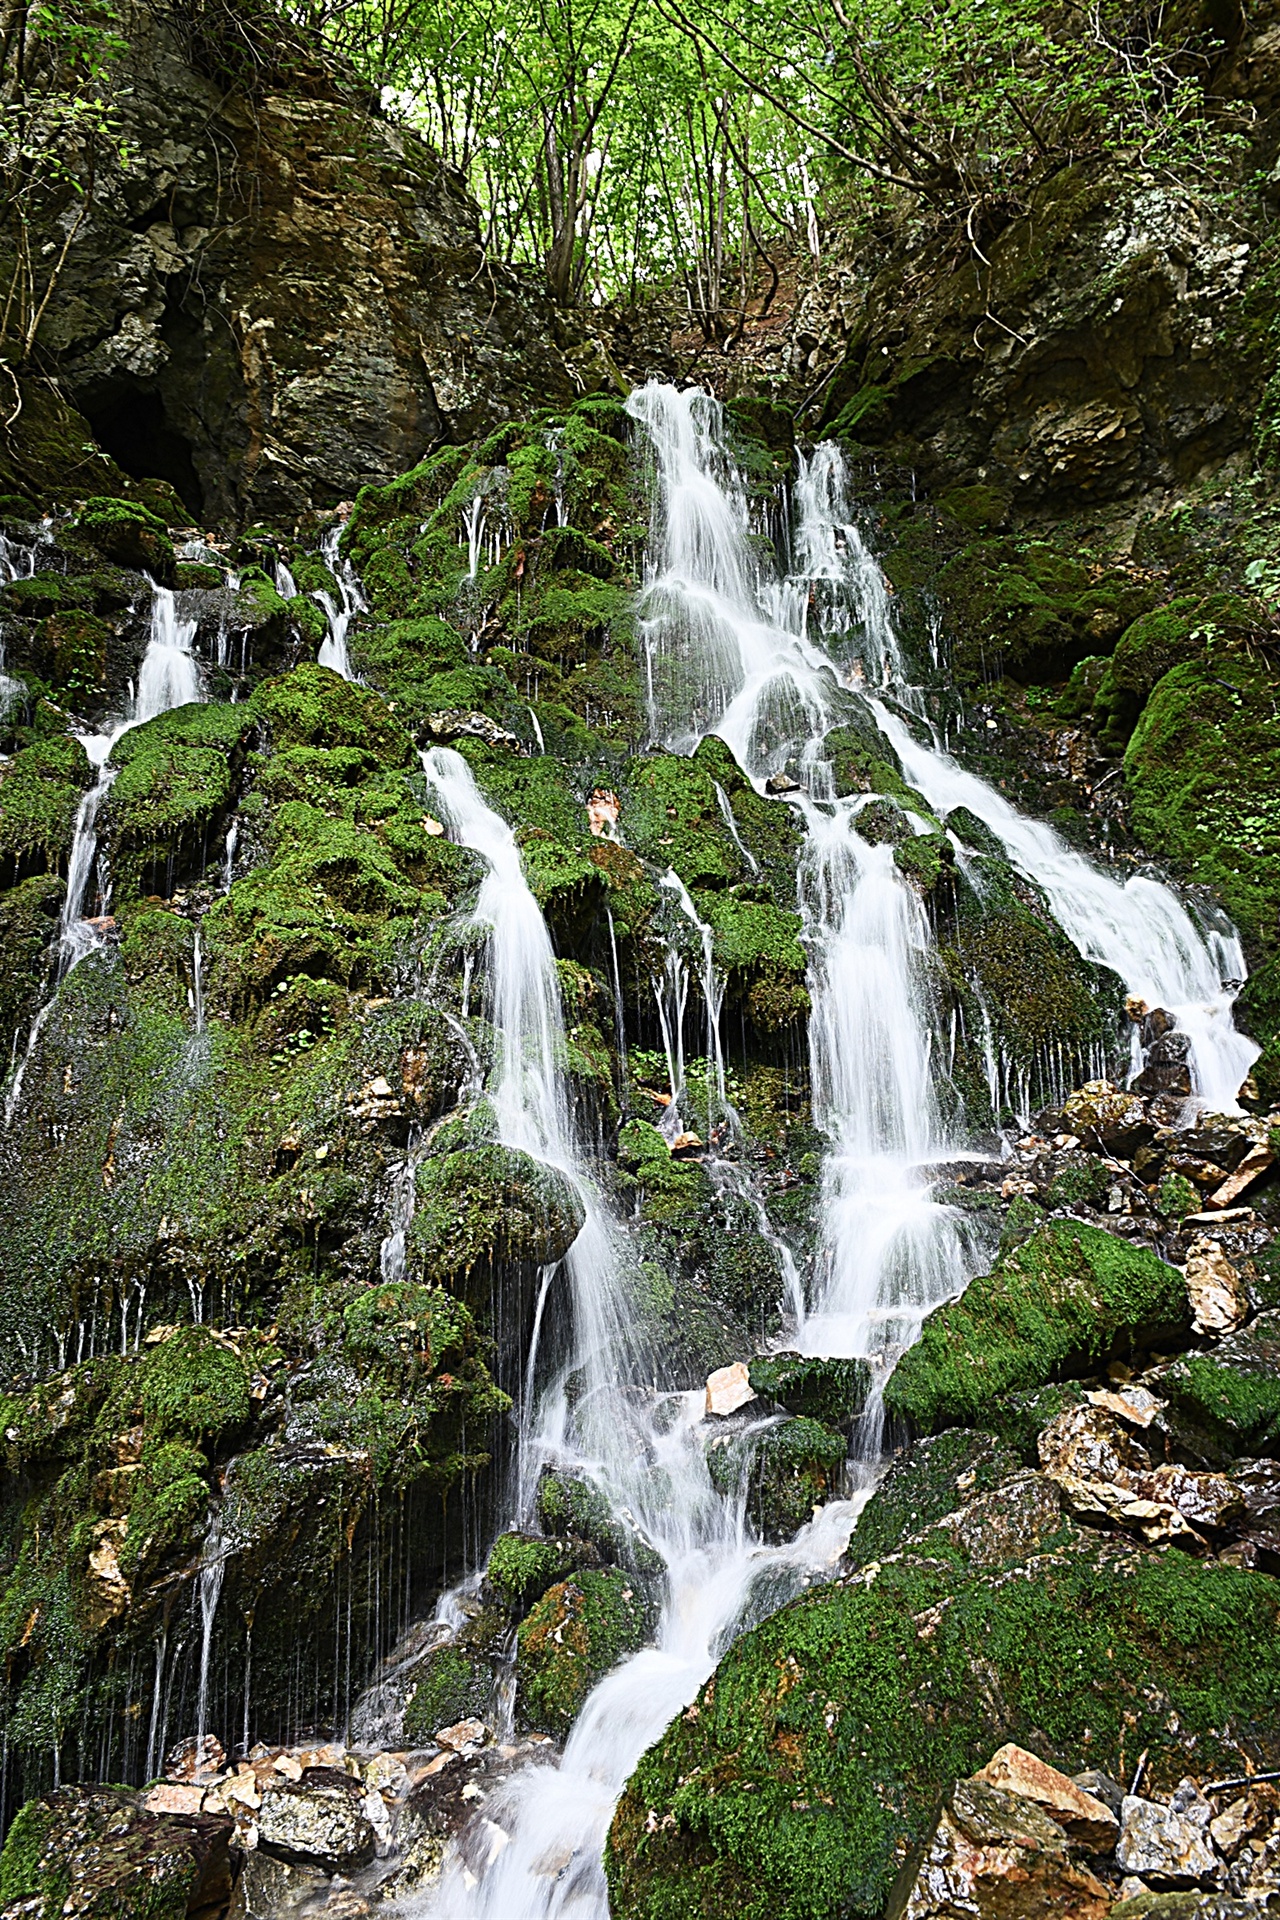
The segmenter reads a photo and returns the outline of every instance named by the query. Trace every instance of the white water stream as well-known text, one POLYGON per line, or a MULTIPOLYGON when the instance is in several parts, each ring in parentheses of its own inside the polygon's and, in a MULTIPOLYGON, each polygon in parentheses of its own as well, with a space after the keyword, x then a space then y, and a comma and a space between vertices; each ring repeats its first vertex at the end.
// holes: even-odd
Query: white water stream
POLYGON ((312 596, 325 612, 329 631, 318 652, 318 664, 329 667, 349 681, 354 679, 347 648, 347 633, 354 614, 362 609, 365 603, 352 567, 340 554, 341 525, 335 525, 326 531, 321 543, 321 554, 338 587, 337 601, 327 590, 317 589, 312 596))
POLYGON ((31 1027, 25 1052, 13 1075, 5 1096, 4 1124, 9 1127, 17 1109, 30 1061, 56 999, 56 987, 83 958, 102 944, 104 930, 98 923, 109 907, 109 879, 98 857, 98 816, 118 770, 110 761, 111 752, 122 735, 167 711, 204 699, 198 663, 192 651, 197 622, 178 619, 173 591, 153 584, 150 630, 136 688, 125 716, 103 733, 77 735, 98 777, 80 801, 74 824, 65 895, 58 923, 55 991, 39 1010, 31 1027), (85 916, 96 895, 102 913, 85 916))
MULTIPOLYGON (((798 888, 811 962, 813 1110, 830 1143, 824 1178, 821 1246, 797 1340, 809 1353, 868 1354, 881 1382, 931 1307, 963 1286, 976 1256, 956 1215, 930 1198, 928 1166, 966 1150, 943 1126, 933 1086, 942 1061, 924 976, 931 934, 925 910, 884 847, 868 844, 856 831, 863 796, 835 800, 822 740, 861 693, 912 781, 936 809, 967 805, 1001 837, 1014 863, 1040 883, 1079 951, 1116 969, 1131 992, 1170 1007, 1192 1038, 1197 1089, 1206 1102, 1228 1108, 1256 1050, 1233 1030, 1229 1006, 1243 963, 1230 934, 1202 935, 1173 894, 1151 878, 1120 885, 912 733, 876 696, 915 710, 881 572, 850 519, 839 450, 826 444, 800 466, 790 571, 761 569, 745 493, 725 452, 718 405, 707 396, 650 383, 628 402, 652 449, 659 491, 642 613, 651 734, 685 752, 710 730, 723 736, 758 789, 785 772, 807 832, 798 888)), ((609 1910, 599 1855, 616 1797, 639 1756, 694 1694, 741 1623, 762 1572, 780 1583, 774 1602, 828 1571, 841 1552, 862 1500, 833 1502, 785 1549, 754 1541, 738 1500, 719 1497, 706 1474, 702 1394, 653 1394, 629 1327, 626 1243, 593 1183, 564 1098, 564 1024, 550 940, 509 828, 486 806, 460 756, 442 748, 423 756, 442 818, 488 865, 475 916, 488 933, 487 1008, 497 1046, 489 1087, 500 1139, 560 1169, 580 1192, 588 1222, 540 1301, 538 1326, 571 1324, 569 1363, 539 1370, 532 1354, 522 1428, 521 1517, 545 1460, 588 1473, 663 1555, 668 1589, 655 1644, 608 1674, 585 1703, 558 1766, 528 1766, 495 1794, 449 1855, 440 1886, 406 1908, 434 1920, 604 1920, 609 1910), (571 1371, 579 1376, 572 1414, 564 1386, 571 1371)), ((680 960, 657 987, 675 1094, 683 1074, 679 1025, 689 974, 680 960)), ((719 981, 709 946, 699 967, 717 1073, 719 981)), ((702 932, 693 904, 672 875, 679 910, 702 932)))

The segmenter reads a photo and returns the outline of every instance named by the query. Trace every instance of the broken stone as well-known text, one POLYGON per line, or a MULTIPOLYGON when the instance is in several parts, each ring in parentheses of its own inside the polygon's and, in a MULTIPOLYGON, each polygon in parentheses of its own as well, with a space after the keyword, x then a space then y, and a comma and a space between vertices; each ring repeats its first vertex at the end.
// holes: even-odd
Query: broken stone
POLYGON ((765 782, 765 792, 771 795, 784 795, 801 791, 799 783, 789 775, 784 772, 774 774, 768 777, 765 782))
POLYGON ((161 1782, 148 1791, 142 1803, 146 1811, 152 1813, 167 1813, 183 1815, 196 1815, 201 1812, 205 1791, 197 1785, 174 1782, 161 1782))
POLYGON ((1096 1769, 1089 1769, 1073 1776, 1074 1784, 1106 1806, 1113 1814, 1118 1822, 1124 1794, 1122 1786, 1109 1775, 1096 1769))
MULTIPOLYGON (((974 1566, 991 1566, 1022 1559, 1038 1550, 1043 1541, 1058 1531, 1063 1521, 1059 1487, 1047 1475, 1028 1471, 1015 1475, 998 1488, 985 1493, 939 1523, 974 1566)), ((1023 1790, 1015 1784, 992 1777, 992 1784, 1023 1790)))
POLYGON ((446 1749, 456 1752, 483 1745, 488 1738, 488 1729, 480 1719, 467 1719, 437 1731, 434 1736, 437 1744, 446 1749))
POLYGON ((263 1793, 257 1821, 260 1849, 293 1864, 318 1867, 331 1874, 348 1872, 369 1864, 376 1854, 376 1837, 362 1805, 361 1785, 331 1768, 305 1770, 313 1774, 323 1770, 324 1780, 283 1781, 269 1786, 263 1793))
POLYGON ((1109 1151, 1127 1155, 1150 1140, 1155 1130, 1148 1119, 1142 1100, 1106 1081, 1089 1082, 1070 1095, 1063 1107, 1064 1126, 1072 1133, 1109 1151))
POLYGON ((1091 1404, 1115 1415, 1141 1430, 1149 1427, 1164 1403, 1146 1389, 1137 1385, 1125 1385, 1119 1389, 1090 1391, 1084 1397, 1091 1404))
POLYGON ((1155 1500, 1173 1506, 1193 1526, 1221 1530, 1232 1528, 1245 1518, 1247 1509, 1243 1494, 1233 1481, 1220 1474, 1194 1471, 1176 1464, 1161 1466, 1144 1479, 1142 1490, 1155 1500))
POLYGON ((1122 1803, 1120 1836, 1115 1853, 1117 1868, 1159 1886, 1189 1886, 1212 1879, 1218 1871, 1218 1861, 1207 1835, 1207 1821, 1134 1795, 1127 1795, 1122 1803))
POLYGON ((1044 1808, 1068 1833, 1094 1851, 1111 1851, 1119 1833, 1118 1817, 1105 1803, 1080 1787, 1076 1782, 1027 1750, 1008 1742, 973 1778, 1013 1793, 1044 1808))
POLYGON ((620 800, 612 790, 597 788, 590 795, 587 805, 588 822, 591 834, 598 838, 612 838, 620 815, 620 800))
POLYGON ((1274 1163, 1274 1153, 1269 1145, 1255 1144, 1236 1168, 1210 1195, 1207 1204, 1208 1208, 1215 1211, 1227 1208, 1274 1163))
POLYGON ((435 740, 447 741, 463 737, 477 738, 492 747, 501 747, 518 751, 521 744, 515 735, 502 728, 489 717, 479 712, 456 709, 450 709, 428 714, 425 721, 426 728, 435 740))
POLYGON ((1232 1332, 1248 1315, 1248 1298, 1241 1275, 1225 1256, 1220 1241, 1201 1236, 1193 1242, 1188 1250, 1185 1273, 1188 1296, 1193 1314, 1193 1329, 1197 1332, 1232 1332))
POLYGON ((914 1880, 904 1895, 890 1901, 885 1920, 952 1920, 960 1914, 975 1920, 993 1920, 1016 1914, 1019 1920, 1049 1920, 1049 1916, 1071 1915, 1074 1920, 1101 1920, 1110 1912, 1111 1894, 1087 1869, 1071 1860, 1065 1831, 1035 1803, 976 1779, 958 1783, 941 1813, 914 1880))
POLYGON ((729 1366, 715 1370, 707 1377, 705 1409, 707 1415, 726 1417, 758 1397, 750 1385, 748 1364, 737 1362, 729 1366))
POLYGON ((191 1781, 203 1778, 207 1779, 221 1772, 226 1767, 226 1754, 219 1740, 214 1735, 206 1734, 198 1744, 194 1737, 190 1737, 177 1744, 168 1755, 165 1766, 165 1779, 171 1781, 191 1781))

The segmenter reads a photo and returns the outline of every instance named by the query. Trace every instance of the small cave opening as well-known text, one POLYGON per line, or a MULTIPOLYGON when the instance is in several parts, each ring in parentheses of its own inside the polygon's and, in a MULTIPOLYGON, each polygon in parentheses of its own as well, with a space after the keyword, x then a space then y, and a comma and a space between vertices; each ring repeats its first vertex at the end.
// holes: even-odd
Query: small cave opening
POLYGON ((203 519, 204 493, 188 441, 170 425, 160 393, 131 390, 117 393, 85 412, 98 443, 132 479, 160 479, 171 484, 197 524, 203 519))

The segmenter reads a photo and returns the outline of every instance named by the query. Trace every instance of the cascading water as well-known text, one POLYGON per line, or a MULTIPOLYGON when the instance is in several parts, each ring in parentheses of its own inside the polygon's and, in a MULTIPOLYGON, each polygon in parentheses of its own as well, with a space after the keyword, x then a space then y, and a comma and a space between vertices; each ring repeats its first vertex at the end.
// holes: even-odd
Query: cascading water
MULTIPOLYGON (((197 621, 179 619, 173 591, 154 584, 148 644, 139 669, 137 688, 126 716, 103 733, 77 735, 97 776, 78 806, 68 861, 67 884, 57 932, 55 988, 91 952, 102 944, 102 929, 85 910, 91 903, 91 889, 98 895, 104 915, 109 901, 109 881, 98 856, 98 818, 117 771, 109 759, 116 742, 132 729, 174 708, 204 700, 199 668, 193 650, 197 621)), ((5 1100, 5 1126, 10 1125, 18 1106, 27 1069, 56 999, 51 996, 35 1016, 23 1058, 10 1081, 5 1100)))
POLYGON ((417 1910, 437 1916, 486 1916, 488 1920, 532 1920, 535 1915, 608 1912, 600 1853, 611 1809, 634 1761, 711 1670, 765 1568, 793 1589, 831 1566, 847 1541, 858 1504, 836 1501, 786 1548, 761 1548, 743 1522, 743 1495, 725 1499, 713 1488, 702 1443, 702 1393, 645 1393, 641 1385, 651 1373, 633 1338, 623 1234, 594 1187, 572 1125, 564 1088, 565 1032, 553 952, 543 916, 527 885, 512 831, 484 802, 464 761, 448 748, 422 756, 439 811, 456 838, 482 855, 488 868, 474 914, 488 932, 487 1005, 497 1052, 488 1087, 500 1139, 560 1169, 577 1187, 587 1219, 564 1264, 573 1323, 569 1362, 555 1370, 521 1423, 525 1441, 517 1507, 527 1506, 543 1461, 569 1466, 591 1478, 663 1556, 669 1586, 656 1644, 609 1675, 586 1703, 558 1768, 532 1767, 519 1774, 447 1862, 441 1885, 417 1910), (567 1385, 571 1373, 579 1384, 571 1409, 567 1385))
MULTIPOLYGON (((1142 925, 1125 890, 1015 812, 936 749, 924 748, 873 696, 888 693, 914 711, 882 575, 849 517, 839 451, 826 445, 800 466, 791 570, 760 577, 746 497, 723 447, 718 406, 708 397, 651 383, 628 402, 651 445, 659 491, 642 613, 651 732, 670 747, 687 752, 711 729, 723 736, 759 791, 787 791, 807 830, 798 888, 809 955, 814 1116, 828 1135, 821 1247, 805 1301, 798 1277, 791 1286, 805 1351, 870 1355, 882 1380, 930 1307, 962 1287, 978 1256, 955 1214, 930 1198, 929 1166, 965 1152, 944 1125, 934 1087, 944 1059, 926 986, 929 919, 885 848, 858 834, 862 795, 836 800, 822 742, 843 717, 874 718, 932 804, 968 804, 1002 836, 1013 860, 1041 880, 1077 946, 1183 1010, 1206 1097, 1253 1049, 1233 1033, 1220 966, 1240 969, 1227 935, 1211 948, 1167 889, 1141 882, 1142 925)), ((702 1446, 701 1394, 644 1394, 644 1358, 629 1341, 621 1240, 590 1180, 562 1091, 563 1026, 549 939, 508 828, 485 805, 460 757, 439 749, 423 758, 452 833, 489 865, 475 915, 488 930, 489 1011, 499 1050, 491 1087, 501 1137, 566 1171, 588 1203, 588 1224, 565 1262, 573 1315, 573 1355, 526 1411, 525 1498, 542 1459, 575 1465, 639 1525, 667 1563, 667 1593, 656 1644, 612 1671, 585 1703, 558 1767, 533 1766, 516 1775, 458 1840, 437 1889, 410 1910, 442 1920, 604 1920, 608 1910, 599 1852, 616 1797, 637 1757, 693 1695, 743 1621, 753 1583, 764 1570, 780 1578, 771 1605, 838 1557, 861 1502, 832 1502, 784 1549, 754 1542, 737 1501, 713 1492, 702 1446), (586 1385, 570 1414, 564 1382, 570 1370, 586 1385)), ((681 961, 658 987, 675 1094, 684 1072, 678 1033, 688 974, 681 961)), ((717 989, 712 953, 703 951, 704 997, 715 1025, 717 989)), ((874 1415, 859 1437, 875 1448, 874 1415)))
POLYGON ((347 634, 352 617, 366 605, 351 565, 339 555, 342 526, 335 525, 326 532, 321 543, 321 554, 338 587, 338 601, 327 590, 317 589, 312 596, 325 612, 329 630, 317 656, 319 664, 330 668, 349 681, 355 678, 350 663, 347 645, 347 634))

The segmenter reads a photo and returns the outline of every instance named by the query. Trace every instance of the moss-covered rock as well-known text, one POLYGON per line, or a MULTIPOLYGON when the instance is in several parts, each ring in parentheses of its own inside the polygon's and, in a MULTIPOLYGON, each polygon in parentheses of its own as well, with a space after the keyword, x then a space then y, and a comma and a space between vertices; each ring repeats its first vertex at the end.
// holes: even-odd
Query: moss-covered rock
POLYGON ((863 1359, 820 1358, 787 1351, 758 1357, 750 1362, 749 1377, 752 1390, 783 1407, 789 1413, 806 1416, 835 1426, 850 1423, 862 1412, 871 1389, 870 1365, 863 1359))
POLYGON ((921 1440, 894 1461, 860 1515, 849 1543, 848 1558, 853 1567, 861 1567, 895 1553, 902 1543, 976 1497, 1003 1485, 1019 1471, 1020 1459, 1001 1439, 990 1433, 953 1429, 921 1440))
POLYGON ((41 739, 17 752, 0 771, 0 875, 10 883, 42 870, 56 870, 65 864, 70 848, 77 809, 94 776, 83 746, 76 738, 56 737, 41 739))
POLYGON ((1277 798, 1277 768, 1280 764, 1280 726, 1272 700, 1273 677, 1267 665, 1246 653, 1215 650, 1210 656, 1172 668, 1155 686, 1126 750, 1124 766, 1135 828, 1151 851, 1169 856, 1182 876, 1214 890, 1246 937, 1268 955, 1273 951, 1280 900, 1280 802, 1277 798))
POLYGON ((813 1517, 814 1509, 836 1494, 847 1451, 846 1439, 816 1419, 800 1416, 743 1432, 713 1437, 708 1448, 708 1464, 713 1483, 727 1496, 745 1483, 747 1515, 763 1538, 776 1544, 789 1539, 813 1517))
POLYGON ((531 1610, 519 1627, 517 1660, 518 1710, 530 1726, 558 1737, 567 1732, 593 1686, 622 1659, 641 1648, 650 1629, 649 1608, 635 1575, 615 1568, 585 1570, 550 1588, 531 1610))
POLYGON ((137 502, 95 496, 87 501, 76 519, 76 532, 87 542, 120 565, 148 573, 161 585, 172 586, 176 583, 176 559, 165 521, 137 502))
POLYGON ((120 769, 112 784, 105 823, 112 847, 112 875, 123 898, 135 893, 169 896, 177 883, 204 868, 210 852, 210 842, 231 801, 255 719, 245 705, 198 704, 174 709, 124 734, 112 750, 112 764, 120 769))
POLYGON ((564 1175, 516 1149, 492 1143, 431 1156, 417 1170, 417 1200, 410 1241, 413 1255, 433 1277, 455 1284, 470 1281, 486 1289, 498 1269, 519 1265, 541 1267, 561 1260, 582 1228, 585 1215, 581 1194, 564 1175))
POLYGON ((404 1737, 416 1745, 429 1742, 436 1731, 473 1717, 485 1718, 491 1711, 494 1680, 492 1665, 480 1651, 468 1645, 448 1640, 430 1651, 422 1663, 419 1678, 404 1713, 404 1737))
POLYGON ((1280 1447, 1280 1312, 1272 1311, 1260 1315, 1251 1325, 1204 1352, 1186 1354, 1159 1371, 1158 1390, 1170 1403, 1170 1420, 1179 1436, 1219 1464, 1246 1455, 1274 1455, 1280 1447))
POLYGON ((153 1815, 144 1810, 141 1795, 120 1787, 64 1787, 24 1805, 10 1828, 0 1860, 0 1900, 6 1908, 18 1907, 33 1920, 55 1920, 71 1897, 88 1920, 185 1920, 185 1915, 219 1911, 230 1900, 237 1870, 231 1847, 235 1831, 230 1817, 153 1815))
POLYGON ((940 1306, 925 1319, 919 1342, 903 1356, 885 1389, 885 1410, 920 1431, 985 1421, 1007 1395, 1077 1373, 1104 1358, 1186 1330, 1188 1311, 1183 1277, 1144 1247, 1135 1247, 1103 1231, 1069 1221, 1050 1221, 1002 1258, 990 1273, 973 1279, 961 1299, 940 1306))
POLYGON ((1169 1789, 1186 1770, 1186 1739, 1195 1738, 1198 1765, 1236 1771, 1244 1754, 1276 1753, 1280 1700, 1280 1584, 1261 1574, 1103 1545, 1068 1527, 1018 1567, 966 1568, 954 1550, 909 1551, 794 1602, 735 1643, 696 1700, 639 1763, 615 1812, 606 1858, 613 1912, 622 1920, 658 1920, 728 1911, 751 1920, 871 1920, 880 1915, 896 1874, 930 1829, 939 1793, 1012 1738, 1069 1773, 1090 1765, 1124 1778, 1145 1748, 1152 1787, 1169 1789))
POLYGON ((576 1556, 572 1543, 565 1539, 513 1532, 501 1534, 491 1548, 485 1572, 486 1584, 501 1604, 515 1611, 524 1612, 552 1586, 561 1581, 572 1571, 576 1556))

